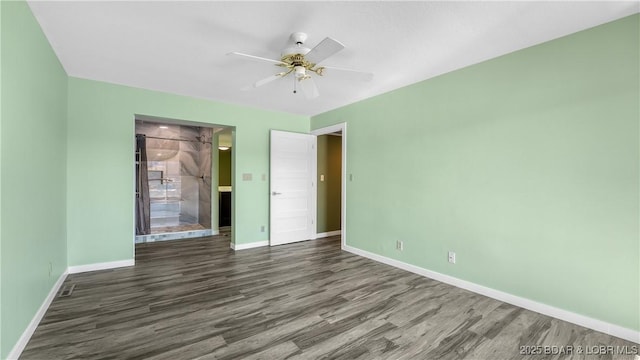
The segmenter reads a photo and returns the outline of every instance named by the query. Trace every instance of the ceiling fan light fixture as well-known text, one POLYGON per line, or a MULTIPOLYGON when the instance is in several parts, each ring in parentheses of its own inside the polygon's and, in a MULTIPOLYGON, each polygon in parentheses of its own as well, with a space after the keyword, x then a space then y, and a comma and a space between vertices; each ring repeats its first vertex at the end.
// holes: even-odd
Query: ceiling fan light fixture
POLYGON ((299 79, 304 78, 306 75, 306 70, 304 66, 295 66, 294 71, 295 77, 299 79))

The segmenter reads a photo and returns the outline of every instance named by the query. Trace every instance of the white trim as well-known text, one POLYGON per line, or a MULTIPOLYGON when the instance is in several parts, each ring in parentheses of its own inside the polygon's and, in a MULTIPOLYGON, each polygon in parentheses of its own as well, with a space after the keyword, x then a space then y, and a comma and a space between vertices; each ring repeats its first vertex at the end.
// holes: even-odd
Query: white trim
POLYGON ((18 359, 26 346, 49 307, 65 280, 69 273, 66 271, 62 273, 37 311, 29 324, 20 337, 17 342, 9 353, 7 359, 9 360, 18 359))
POLYGON ((332 231, 320 233, 317 233, 315 236, 316 239, 321 238, 328 237, 332 236, 341 235, 341 230, 335 230, 337 231, 332 231))
POLYGON ((74 266, 68 266, 68 273, 71 274, 81 273, 85 272, 102 270, 133 266, 135 265, 135 259, 130 259, 124 260, 108 262, 90 264, 74 266))
MULTIPOLYGON (((313 130, 310 133, 313 135, 322 135, 334 133, 338 132, 343 131, 346 126, 346 123, 342 122, 344 123, 340 123, 321 128, 313 130)), ((344 138, 344 131, 342 135, 344 138)))
MULTIPOLYGON (((346 241, 347 237, 346 233, 347 221, 346 223, 347 203, 347 149, 347 122, 340 123, 311 131, 311 134, 316 136, 334 133, 340 131, 342 132, 342 150, 341 148, 342 156, 342 163, 341 176, 342 178, 341 185, 341 246, 343 249, 347 246, 346 241)), ((317 219, 314 220, 317 224, 317 219)))
POLYGON ((269 240, 265 240, 267 241, 261 241, 243 244, 237 244, 237 245, 232 242, 230 242, 230 248, 237 251, 240 250, 255 248, 260 247, 269 246, 269 240))
POLYGON ((312 187, 310 192, 311 208, 311 222, 309 230, 309 238, 314 239, 317 232, 317 202, 318 184, 317 169, 318 165, 317 160, 317 136, 312 136, 311 166, 311 179, 312 187))
POLYGON ((640 332, 600 320, 592 318, 566 310, 558 308, 494 289, 480 285, 464 280, 409 264, 350 246, 343 246, 343 250, 392 266, 445 283, 505 302, 517 306, 597 331, 633 342, 640 343, 640 332))

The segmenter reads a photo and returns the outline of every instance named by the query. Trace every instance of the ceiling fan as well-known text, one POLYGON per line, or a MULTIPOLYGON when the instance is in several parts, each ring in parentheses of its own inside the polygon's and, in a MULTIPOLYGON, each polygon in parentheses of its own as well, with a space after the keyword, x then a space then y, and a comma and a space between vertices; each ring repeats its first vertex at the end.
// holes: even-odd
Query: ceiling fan
POLYGON ((370 81, 374 74, 357 70, 327 66, 318 66, 318 64, 343 49, 344 45, 328 36, 312 49, 304 46, 308 34, 300 32, 293 32, 290 37, 291 45, 287 47, 282 51, 280 60, 276 60, 237 52, 232 52, 227 55, 236 56, 258 61, 271 63, 283 68, 282 71, 263 79, 259 80, 252 84, 241 89, 247 90, 265 85, 275 80, 283 78, 290 74, 293 74, 293 93, 297 93, 298 84, 307 99, 311 99, 319 96, 318 89, 313 79, 313 76, 323 76, 325 71, 334 72, 332 71, 340 72, 354 76, 359 79, 365 81, 370 81))

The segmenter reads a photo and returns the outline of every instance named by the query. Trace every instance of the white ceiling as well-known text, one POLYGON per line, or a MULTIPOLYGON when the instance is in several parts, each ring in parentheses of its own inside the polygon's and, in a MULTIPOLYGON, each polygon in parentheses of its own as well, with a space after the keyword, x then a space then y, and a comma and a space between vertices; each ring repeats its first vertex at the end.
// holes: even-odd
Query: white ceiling
POLYGON ((314 2, 272 1, 245 2, 127 1, 28 1, 32 10, 68 74, 72 76, 249 106, 311 116, 404 86, 511 52, 617 19, 640 11, 639 1, 490 2, 470 1, 446 2, 416 1, 360 2, 318 1, 314 2), (274 65, 225 55, 233 50, 277 60, 291 33, 297 31, 308 32, 307 46, 312 47, 327 36, 342 42, 347 48, 322 63, 326 65, 361 69, 375 74, 371 82, 354 81, 327 70, 323 78, 315 77, 321 96, 308 101, 301 93, 292 94, 293 79, 281 79, 257 89, 241 91, 242 87, 280 71, 274 65))

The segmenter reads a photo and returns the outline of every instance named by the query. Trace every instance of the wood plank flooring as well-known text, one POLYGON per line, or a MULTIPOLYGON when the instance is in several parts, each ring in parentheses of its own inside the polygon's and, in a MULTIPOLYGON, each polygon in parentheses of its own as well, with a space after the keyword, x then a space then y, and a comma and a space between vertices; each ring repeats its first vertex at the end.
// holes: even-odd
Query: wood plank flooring
POLYGON ((436 359, 634 359, 633 355, 612 354, 626 349, 629 354, 636 344, 532 312, 354 255, 340 250, 340 239, 336 237, 269 248, 267 247, 233 252, 224 236, 143 244, 136 245, 136 267, 70 275, 64 284, 77 284, 71 296, 56 298, 23 353, 21 359, 436 359), (527 347, 549 346, 549 355, 521 355, 521 350, 545 350, 527 347), (592 355, 583 352, 601 346, 622 347, 592 355))

